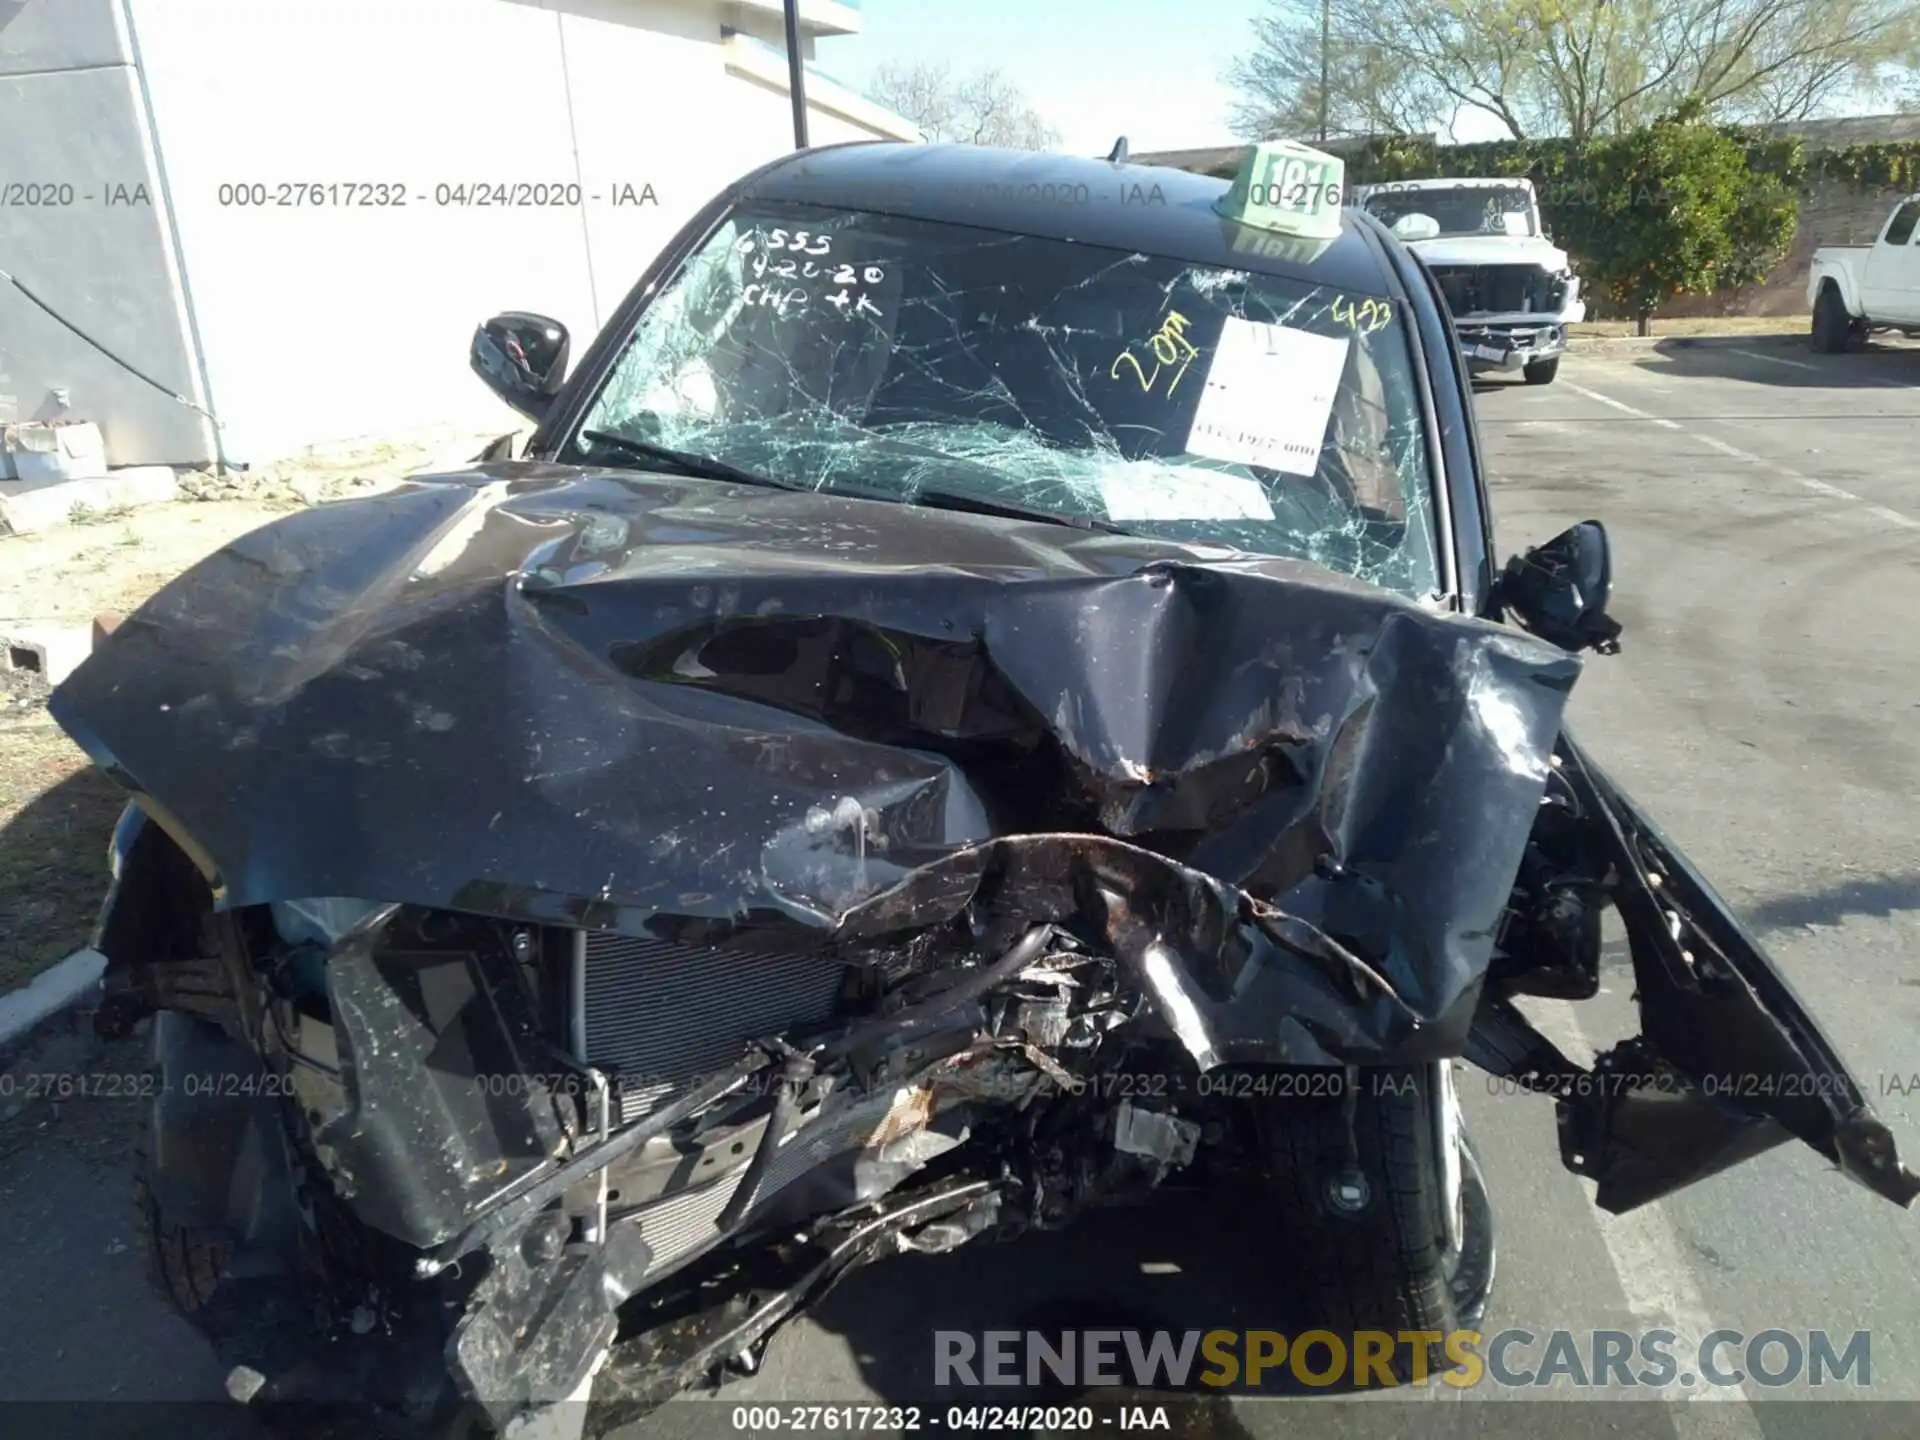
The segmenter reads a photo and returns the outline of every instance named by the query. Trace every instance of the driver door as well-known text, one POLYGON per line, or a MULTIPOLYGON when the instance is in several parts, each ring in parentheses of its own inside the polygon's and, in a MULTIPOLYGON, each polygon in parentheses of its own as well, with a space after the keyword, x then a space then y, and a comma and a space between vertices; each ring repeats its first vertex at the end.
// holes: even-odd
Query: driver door
POLYGON ((1862 305, 1867 316, 1875 322, 1920 323, 1920 196, 1898 205, 1878 240, 1867 255, 1862 278, 1862 305))

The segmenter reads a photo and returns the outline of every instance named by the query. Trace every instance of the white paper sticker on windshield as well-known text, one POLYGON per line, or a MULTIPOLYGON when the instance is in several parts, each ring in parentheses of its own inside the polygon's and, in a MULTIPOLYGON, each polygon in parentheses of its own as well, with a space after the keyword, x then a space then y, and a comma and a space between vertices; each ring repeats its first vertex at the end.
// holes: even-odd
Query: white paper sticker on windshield
POLYGON ((1350 342, 1347 337, 1323 336, 1286 326, 1226 318, 1184 448, 1189 454, 1308 476, 1316 472, 1333 403, 1344 371, 1350 342))
POLYGON ((1271 521, 1276 517, 1263 487, 1253 478, 1188 467, 1138 465, 1109 471, 1097 479, 1109 520, 1120 521, 1222 520, 1250 519, 1271 521))

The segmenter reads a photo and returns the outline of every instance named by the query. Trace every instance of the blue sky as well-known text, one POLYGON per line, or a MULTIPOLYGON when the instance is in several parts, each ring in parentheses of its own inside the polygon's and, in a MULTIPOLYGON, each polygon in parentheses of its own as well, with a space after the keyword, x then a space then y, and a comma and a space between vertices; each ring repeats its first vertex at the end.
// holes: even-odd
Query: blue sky
MULTIPOLYGON (((1220 76, 1253 37, 1252 20, 1266 9, 1266 0, 859 0, 864 28, 860 35, 822 39, 816 62, 823 71, 861 89, 881 64, 946 60, 960 74, 995 65, 1022 88, 1037 109, 1062 132, 1061 148, 1071 153, 1104 153, 1122 133, 1139 152, 1231 143, 1226 117, 1233 96, 1220 76)), ((1505 133, 1489 116, 1467 111, 1454 117, 1457 137, 1463 140, 1491 139, 1505 133)))
POLYGON ((1075 153, 1105 152, 1123 132, 1136 150, 1179 148, 1231 142, 1225 119, 1230 96, 1219 75, 1252 36, 1251 20, 1264 7, 1261 0, 879 0, 861 0, 863 34, 820 40, 816 54, 821 70, 860 87, 885 63, 948 60, 959 74, 995 65, 1024 90, 1035 107, 1062 132, 1062 149, 1075 153))

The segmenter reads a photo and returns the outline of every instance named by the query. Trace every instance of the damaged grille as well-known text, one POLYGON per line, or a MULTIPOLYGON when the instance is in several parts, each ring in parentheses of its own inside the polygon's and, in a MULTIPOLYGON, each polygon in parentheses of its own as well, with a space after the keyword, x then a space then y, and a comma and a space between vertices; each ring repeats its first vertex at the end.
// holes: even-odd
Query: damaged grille
POLYGON ((1557 313, 1564 307, 1565 277, 1553 275, 1538 265, 1513 264, 1477 266, 1433 266, 1435 278, 1454 318, 1476 314, 1557 313))
POLYGON ((844 966, 829 954, 768 945, 691 943, 582 931, 576 937, 575 1047, 582 1061, 613 1076, 619 1098, 619 1123, 634 1122, 736 1060, 746 1042, 829 1020, 834 1014, 844 966))
MULTIPOLYGON (((637 1223, 658 1267, 665 1266, 711 1243, 721 1235, 716 1222, 746 1176, 745 1166, 701 1188, 675 1193, 621 1217, 623 1222, 637 1223)), ((767 1201, 805 1174, 838 1153, 861 1145, 885 1118, 896 1097, 892 1092, 885 1092, 848 1107, 826 1123, 802 1126, 780 1147, 754 1195, 755 1204, 767 1201)))

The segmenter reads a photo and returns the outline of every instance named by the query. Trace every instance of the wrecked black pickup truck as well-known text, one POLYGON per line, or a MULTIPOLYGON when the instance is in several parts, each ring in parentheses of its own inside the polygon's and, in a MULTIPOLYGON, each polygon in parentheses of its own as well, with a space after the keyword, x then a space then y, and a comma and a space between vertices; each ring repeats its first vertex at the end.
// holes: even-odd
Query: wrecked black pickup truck
MULTIPOLYGON (((100 1025, 121 1032, 151 1013, 164 1077, 139 1182, 162 1278, 216 1340, 236 1395, 272 1415, 333 1398, 372 1407, 382 1434, 557 1429, 638 1411, 755 1359, 773 1331, 859 1263, 1066 1223, 1087 1207, 1145 1198, 1168 1176, 1243 1176, 1265 1189, 1311 1302, 1337 1327, 1445 1331, 1482 1313, 1493 1271, 1492 1211, 1453 1089, 1465 1061, 1557 1103, 1562 1161, 1614 1212, 1646 1203, 1790 1140, 1900 1205, 1920 1188, 1825 1036, 1746 928, 1562 724, 1584 651, 1616 649, 1605 530, 1591 522, 1497 567, 1465 365, 1433 282, 1375 218, 1124 162, 877 143, 804 152, 746 176, 687 224, 572 371, 560 323, 515 311, 479 327, 471 363, 538 428, 460 471, 291 515, 234 542, 156 595, 55 693, 56 718, 130 793, 97 944, 110 960, 100 1025), (1578 1066, 1527 1022, 1525 997, 1593 998, 1606 914, 1628 937, 1643 1031, 1578 1066), (1028 204, 1032 187, 1089 192, 1086 206, 1028 204)), ((1296 177, 1331 159, 1263 145, 1255 159, 1296 177)))

